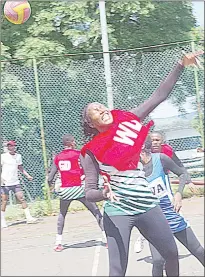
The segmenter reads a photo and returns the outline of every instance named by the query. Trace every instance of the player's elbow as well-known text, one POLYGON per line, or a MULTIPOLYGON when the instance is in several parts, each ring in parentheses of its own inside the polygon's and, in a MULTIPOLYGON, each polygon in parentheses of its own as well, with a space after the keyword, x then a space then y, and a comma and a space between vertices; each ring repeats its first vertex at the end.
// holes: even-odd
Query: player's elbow
POLYGON ((85 196, 86 200, 90 202, 94 202, 93 199, 93 194, 91 189, 87 189, 86 191, 85 189, 85 196))
POLYGON ((100 191, 96 189, 85 189, 85 197, 87 201, 92 202, 98 202, 103 200, 104 199, 101 191, 100 191))

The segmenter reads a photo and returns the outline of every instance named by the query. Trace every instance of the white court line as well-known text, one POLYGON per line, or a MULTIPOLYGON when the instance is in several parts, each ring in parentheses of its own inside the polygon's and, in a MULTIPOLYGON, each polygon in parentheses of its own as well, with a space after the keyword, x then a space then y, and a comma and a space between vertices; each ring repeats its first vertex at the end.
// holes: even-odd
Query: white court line
POLYGON ((98 240, 97 238, 98 244, 95 249, 94 258, 92 269, 92 275, 90 276, 97 276, 98 267, 100 258, 100 254, 102 243, 102 238, 99 238, 98 240))

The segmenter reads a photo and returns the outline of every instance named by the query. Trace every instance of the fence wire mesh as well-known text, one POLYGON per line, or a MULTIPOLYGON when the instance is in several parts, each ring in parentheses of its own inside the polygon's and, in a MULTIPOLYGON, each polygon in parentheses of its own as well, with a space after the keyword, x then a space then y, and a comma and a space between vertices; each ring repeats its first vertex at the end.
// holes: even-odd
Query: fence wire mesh
MULTIPOLYGON (((107 105, 107 96, 104 69, 103 54, 97 54, 74 57, 36 59, 41 102, 38 104, 36 90, 37 86, 33 64, 33 60, 2 62, 2 74, 1 78, 2 102, 1 118, 2 122, 2 152, 5 141, 13 139, 17 141, 19 151, 22 155, 25 169, 35 178, 31 183, 21 178, 29 200, 43 197, 42 185, 45 179, 45 171, 43 159, 41 132, 38 109, 40 104, 42 109, 46 148, 46 159, 49 167, 52 161, 52 157, 62 149, 61 138, 64 133, 72 133, 76 139, 79 149, 83 143, 83 134, 80 122, 82 109, 87 103, 96 101, 107 105)), ((197 154, 196 148, 202 146, 202 133, 200 121, 204 113, 204 69, 199 69, 194 73, 194 68, 186 68, 182 74, 168 100, 163 103, 150 115, 155 121, 154 129, 164 132, 167 142, 171 145, 187 167, 193 177, 203 176, 203 158, 197 154), (200 95, 200 103, 197 103, 197 95, 200 95)), ((161 82, 168 74, 182 55, 182 49, 187 52, 191 51, 191 45, 187 43, 180 46, 131 51, 110 53, 114 107, 127 110, 142 103, 154 92, 161 82)))

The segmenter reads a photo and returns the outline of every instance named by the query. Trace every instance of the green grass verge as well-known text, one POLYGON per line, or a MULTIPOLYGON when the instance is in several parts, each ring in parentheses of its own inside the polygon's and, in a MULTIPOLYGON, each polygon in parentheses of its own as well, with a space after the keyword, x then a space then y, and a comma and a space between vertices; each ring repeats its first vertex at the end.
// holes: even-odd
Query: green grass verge
MULTIPOLYGON (((47 202, 44 200, 36 200, 35 202, 29 203, 29 205, 30 211, 32 215, 38 217, 47 216, 49 215, 47 202)), ((23 210, 19 204, 15 204, 17 205, 11 205, 7 206, 6 214, 6 218, 8 221, 15 220, 23 220, 25 217, 23 210)), ((85 206, 78 201, 73 201, 70 206, 69 209, 70 212, 75 212, 79 211, 86 210, 85 206)), ((51 215, 57 215, 59 212, 59 199, 53 199, 55 200, 51 200, 52 206, 52 213, 51 215)), ((192 192, 188 189, 190 188, 185 188, 184 191, 183 198, 189 198, 193 196, 192 192)), ((199 187, 199 192, 195 195, 198 196, 204 196, 204 187, 199 187)), ((178 185, 172 185, 173 191, 173 192, 177 192, 178 185)), ((96 204, 101 208, 103 203, 101 202, 100 202, 96 204)))

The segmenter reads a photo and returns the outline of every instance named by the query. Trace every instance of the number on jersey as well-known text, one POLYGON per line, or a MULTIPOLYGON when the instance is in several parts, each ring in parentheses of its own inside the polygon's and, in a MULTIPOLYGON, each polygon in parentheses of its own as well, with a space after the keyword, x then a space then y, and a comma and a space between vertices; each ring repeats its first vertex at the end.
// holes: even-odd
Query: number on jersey
POLYGON ((159 178, 157 178, 151 182, 149 183, 149 187, 150 187, 154 195, 155 195, 159 198, 164 197, 166 194, 167 196, 167 190, 165 185, 164 182, 160 176, 159 178))
POLYGON ((60 171, 69 171, 71 168, 71 162, 69 161, 59 161, 59 167, 60 171))

